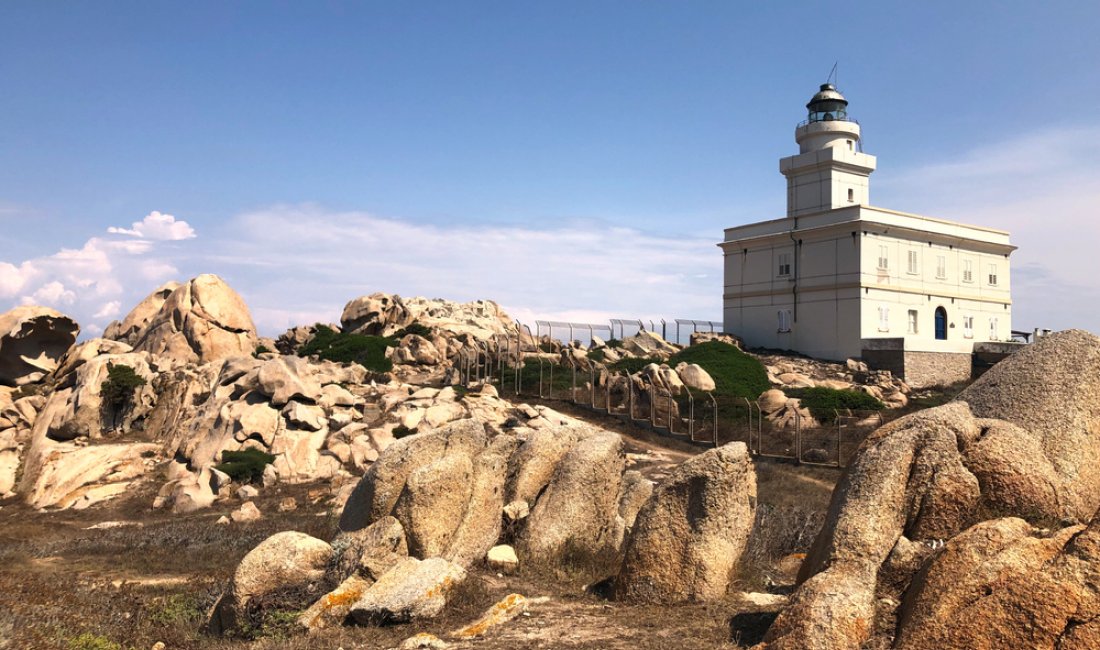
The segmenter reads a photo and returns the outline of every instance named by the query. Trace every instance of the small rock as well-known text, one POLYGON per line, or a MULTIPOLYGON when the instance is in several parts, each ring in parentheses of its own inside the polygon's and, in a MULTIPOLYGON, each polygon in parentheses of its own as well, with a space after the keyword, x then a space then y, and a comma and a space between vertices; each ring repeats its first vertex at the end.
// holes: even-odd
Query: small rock
POLYGON ((221 525, 226 525, 230 523, 230 518, 224 515, 217 520, 216 519, 216 524, 221 525))
POLYGON ((472 623, 451 633, 455 637, 468 639, 482 636, 491 629, 512 620, 525 612, 528 604, 526 599, 522 594, 514 593, 509 595, 491 607, 478 619, 472 623))
POLYGON ((262 514, 252 501, 247 501, 236 510, 230 514, 230 519, 234 522, 241 523, 259 520, 262 516, 262 514))
POLYGON ((407 639, 399 646, 398 650, 444 650, 449 647, 447 643, 432 634, 426 633, 419 633, 407 639))
POLYGON ((246 485, 237 490, 237 495, 239 499, 246 500, 257 497, 259 493, 258 489, 251 485, 246 485))
POLYGON ((288 512, 296 510, 298 506, 296 499, 293 497, 285 497, 279 501, 278 508, 278 512, 288 512))
POLYGON ((508 545, 499 545, 491 548, 486 557, 489 565, 492 569, 506 574, 510 574, 517 570, 519 565, 519 561, 514 549, 508 545))
POLYGON ((530 508, 528 503, 523 500, 516 500, 504 506, 503 511, 505 516, 511 521, 517 521, 526 518, 530 513, 530 508))

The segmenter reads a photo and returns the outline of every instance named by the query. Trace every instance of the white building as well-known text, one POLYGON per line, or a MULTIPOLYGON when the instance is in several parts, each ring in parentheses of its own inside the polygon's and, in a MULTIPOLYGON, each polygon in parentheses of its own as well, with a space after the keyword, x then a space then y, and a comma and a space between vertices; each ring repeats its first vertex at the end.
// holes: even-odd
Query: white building
POLYGON ((834 86, 825 83, 807 105, 809 117, 794 130, 800 153, 780 160, 780 170, 788 181, 787 217, 727 229, 720 247, 724 254, 724 329, 743 337, 748 346, 791 350, 824 359, 864 358, 870 365, 890 369, 915 385, 950 382, 970 376, 974 344, 1011 338, 1010 255, 1013 249, 1007 232, 870 206, 869 178, 876 166, 875 157, 862 152, 859 123, 847 116, 847 102, 834 86))

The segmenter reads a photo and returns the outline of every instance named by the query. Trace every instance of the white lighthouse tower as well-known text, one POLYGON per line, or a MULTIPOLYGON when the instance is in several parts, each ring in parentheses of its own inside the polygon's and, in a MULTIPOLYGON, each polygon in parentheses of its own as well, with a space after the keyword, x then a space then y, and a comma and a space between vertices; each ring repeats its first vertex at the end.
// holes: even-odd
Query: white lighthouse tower
POLYGON ((860 144, 860 124, 847 116, 847 101, 834 85, 828 83, 820 86, 807 105, 808 118, 796 127, 795 138, 801 153, 780 160, 780 171, 787 178, 788 186, 787 217, 793 217, 853 205, 869 205, 869 176, 876 167, 876 157, 863 153, 860 144))
POLYGON ((724 330, 741 336, 748 346, 796 351, 819 359, 861 358, 873 367, 889 369, 915 386, 950 383, 971 377, 973 352, 1010 339, 1011 331, 1010 255, 1015 249, 1005 231, 877 207, 869 203, 869 177, 876 167, 876 157, 861 152, 861 126, 847 115, 848 102, 833 84, 825 83, 806 105, 809 116, 794 129, 799 153, 780 159, 780 170, 787 180, 788 194, 786 217, 727 228, 721 247, 724 257, 724 330))

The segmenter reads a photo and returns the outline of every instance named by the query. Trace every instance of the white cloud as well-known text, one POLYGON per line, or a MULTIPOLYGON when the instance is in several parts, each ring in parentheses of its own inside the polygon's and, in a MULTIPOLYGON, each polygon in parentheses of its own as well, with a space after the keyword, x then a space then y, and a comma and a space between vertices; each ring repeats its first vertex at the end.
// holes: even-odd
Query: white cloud
POLYGON ((108 227, 108 233, 128 235, 145 239, 163 241, 174 241, 194 238, 196 234, 193 228, 185 221, 177 221, 173 215, 163 214, 158 211, 152 211, 143 220, 133 223, 130 229, 115 227, 108 227))
POLYGON ((21 304, 28 305, 38 304, 53 307, 62 307, 70 305, 76 300, 76 294, 72 291, 68 289, 60 282, 55 280, 45 284, 40 287, 31 295, 23 296, 20 300, 21 304))
POLYGON ((610 228, 591 223, 564 224, 545 229, 518 226, 428 225, 378 217, 360 212, 331 212, 315 206, 284 206, 240 215, 231 221, 227 239, 207 245, 215 254, 208 261, 208 271, 238 267, 231 275, 245 280, 237 288, 248 301, 259 328, 273 335, 294 324, 337 320, 344 304, 350 299, 377 291, 461 300, 488 298, 501 303, 512 315, 532 324, 535 318, 605 322, 610 317, 655 319, 680 317, 721 318, 721 254, 712 239, 658 237, 624 227, 610 228))
POLYGON ((167 256, 179 253, 164 248, 161 242, 168 239, 177 239, 189 232, 192 238, 195 232, 184 222, 175 221, 172 216, 154 213, 134 226, 145 239, 132 239, 133 233, 125 233, 126 237, 92 237, 78 248, 63 248, 52 254, 21 261, 0 261, 0 302, 0 312, 14 304, 41 304, 59 309, 77 320, 86 334, 101 332, 107 321, 121 314, 123 305, 134 305, 158 284, 171 277, 178 277, 178 267, 167 256))
POLYGON ((893 172, 888 179, 872 179, 883 200, 874 204, 1012 231, 1011 240, 1019 248, 1012 256, 1013 328, 1047 327, 1062 329, 1076 327, 1100 333, 1100 309, 1095 308, 1100 294, 1100 281, 1095 270, 1095 249, 1100 240, 1100 220, 1096 220, 1096 206, 1100 204, 1100 161, 1094 153, 1100 145, 1100 128, 1091 126, 1075 128, 1052 128, 1029 133, 969 152, 958 160, 893 172))
POLYGON ((101 320, 106 319, 111 319, 117 317, 121 311, 121 301, 117 300, 106 302, 92 317, 101 320))

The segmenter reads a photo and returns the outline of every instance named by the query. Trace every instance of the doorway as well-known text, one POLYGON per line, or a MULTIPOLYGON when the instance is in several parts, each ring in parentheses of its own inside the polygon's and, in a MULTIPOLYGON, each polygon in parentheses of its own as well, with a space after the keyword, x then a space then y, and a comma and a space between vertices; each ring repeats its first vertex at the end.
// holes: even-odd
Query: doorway
POLYGON ((947 316, 946 311, 942 306, 935 309, 935 338, 938 340, 947 340, 947 316))

